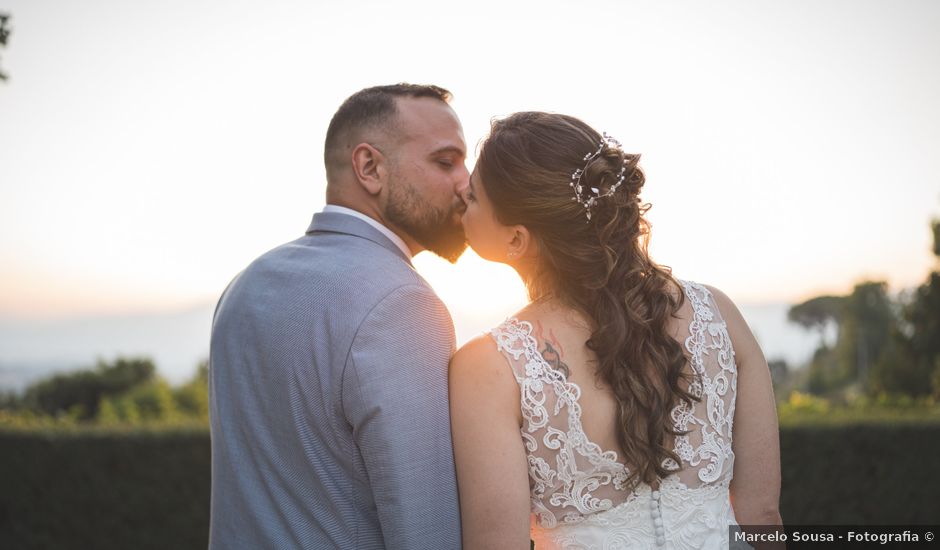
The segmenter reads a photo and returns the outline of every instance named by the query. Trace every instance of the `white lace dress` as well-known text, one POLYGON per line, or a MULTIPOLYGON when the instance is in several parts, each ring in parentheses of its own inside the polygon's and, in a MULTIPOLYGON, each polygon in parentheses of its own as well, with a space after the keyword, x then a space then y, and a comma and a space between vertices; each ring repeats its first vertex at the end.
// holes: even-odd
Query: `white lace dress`
POLYGON ((502 354, 508 359, 520 388, 523 423, 522 435, 528 456, 533 522, 532 536, 538 549, 709 549, 728 548, 728 526, 737 524, 730 504, 729 489, 733 467, 732 437, 737 375, 733 350, 726 326, 708 291, 703 285, 681 281, 694 315, 683 341, 696 376, 689 389, 702 400, 689 406, 681 403, 671 413, 676 428, 689 433, 675 438, 675 451, 682 461, 680 466, 667 459, 666 467, 677 470, 654 490, 642 483, 630 492, 623 486, 629 472, 614 450, 604 450, 587 439, 581 424, 580 388, 542 358, 530 324, 511 318, 490 332, 502 354))

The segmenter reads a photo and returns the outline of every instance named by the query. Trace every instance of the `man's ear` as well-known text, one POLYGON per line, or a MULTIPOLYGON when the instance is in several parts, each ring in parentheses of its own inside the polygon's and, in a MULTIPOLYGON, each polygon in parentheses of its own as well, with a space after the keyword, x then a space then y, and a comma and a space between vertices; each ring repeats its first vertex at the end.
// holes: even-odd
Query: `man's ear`
POLYGON ((378 195, 384 187, 387 174, 387 160, 380 150, 367 143, 360 143, 352 150, 352 166, 357 182, 371 195, 378 195))
POLYGON ((522 225, 516 225, 511 227, 510 240, 508 244, 507 256, 510 261, 517 261, 527 257, 535 257, 537 254, 537 246, 527 228, 522 225))

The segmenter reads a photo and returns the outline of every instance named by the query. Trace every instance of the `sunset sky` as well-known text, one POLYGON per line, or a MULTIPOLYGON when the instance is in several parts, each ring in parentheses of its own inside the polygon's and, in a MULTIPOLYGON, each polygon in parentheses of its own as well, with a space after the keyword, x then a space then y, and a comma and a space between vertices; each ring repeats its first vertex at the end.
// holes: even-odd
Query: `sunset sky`
MULTIPOLYGON (((262 252, 299 236, 324 202, 323 138, 329 119, 345 97, 365 86, 403 81, 434 83, 450 88, 472 152, 493 118, 520 110, 545 110, 575 115, 618 138, 628 151, 640 153, 648 179, 643 198, 652 203, 652 253, 679 276, 717 285, 740 303, 791 302, 823 292, 844 292, 862 278, 886 279, 894 290, 919 283, 932 265, 928 224, 940 211, 940 5, 935 1, 540 2, 304 2, 0 0, 0 11, 12 14, 9 47, 0 51, 0 67, 11 76, 0 88, 0 317, 38 319, 178 309, 214 301, 235 274, 262 252)), ((498 320, 525 302, 521 286, 510 269, 467 255, 454 267, 423 253, 415 262, 459 319, 498 320)))

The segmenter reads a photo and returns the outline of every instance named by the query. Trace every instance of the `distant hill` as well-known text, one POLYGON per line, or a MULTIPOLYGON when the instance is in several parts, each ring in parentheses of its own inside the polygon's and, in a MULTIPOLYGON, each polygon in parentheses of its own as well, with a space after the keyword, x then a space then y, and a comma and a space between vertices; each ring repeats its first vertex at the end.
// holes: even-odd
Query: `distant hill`
MULTIPOLYGON (((820 343, 818 333, 810 332, 787 320, 787 314, 790 304, 781 304, 739 305, 740 310, 758 341, 768 360, 785 359, 792 367, 801 366, 807 363, 820 343)), ((834 325, 826 336, 830 343, 834 342, 835 334, 834 325)))
MULTIPOLYGON (((20 390, 30 383, 51 373, 92 366, 98 357, 110 360, 119 355, 143 355, 151 357, 156 363, 159 373, 173 384, 179 384, 194 374, 197 363, 207 357, 213 304, 207 304, 185 310, 167 313, 79 318, 59 321, 41 321, 0 318, 0 390, 20 390)), ((741 310, 761 344, 768 359, 783 358, 795 367, 810 358, 817 343, 815 336, 786 321, 787 304, 741 305, 741 310)), ((462 343, 499 323, 502 319, 464 316, 455 319, 458 341, 462 343)))
POLYGON ((0 389, 18 391, 33 381, 54 372, 86 368, 95 364, 97 358, 112 359, 119 355, 142 355, 151 357, 156 363, 159 373, 175 385, 184 381, 195 373, 197 363, 207 357, 213 305, 207 304, 182 311, 163 313, 79 318, 55 321, 20 320, 0 317, 0 389))

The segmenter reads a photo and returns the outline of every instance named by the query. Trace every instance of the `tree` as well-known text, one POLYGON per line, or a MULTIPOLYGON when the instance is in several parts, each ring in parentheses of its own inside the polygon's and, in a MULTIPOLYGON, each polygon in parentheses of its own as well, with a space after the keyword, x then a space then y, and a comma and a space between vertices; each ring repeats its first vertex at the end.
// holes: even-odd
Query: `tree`
MULTIPOLYGON (((11 33, 11 29, 7 28, 7 24, 10 18, 10 14, 4 14, 0 13, 0 47, 6 47, 9 37, 11 33)), ((0 80, 6 81, 9 77, 0 68, 0 80)))
POLYGON ((836 351, 846 381, 858 381, 862 388, 866 388, 872 367, 881 360, 892 334, 897 329, 897 310, 887 293, 886 282, 866 282, 856 285, 852 294, 847 298, 836 351))
POLYGON ((197 371, 195 375, 189 382, 173 391, 173 396, 179 412, 188 417, 208 420, 208 361, 201 361, 197 367, 197 371))
POLYGON ((931 221, 933 237, 932 250, 937 259, 937 267, 929 274, 925 283, 914 289, 902 310, 902 324, 892 335, 890 352, 892 365, 879 365, 873 381, 877 390, 887 392, 900 392, 915 396, 931 394, 940 395, 940 218, 931 221))
POLYGON ((827 327, 833 324, 838 324, 842 317, 843 310, 845 306, 846 298, 841 296, 833 296, 828 295, 816 297, 791 307, 788 311, 788 320, 798 324, 808 330, 819 330, 820 345, 825 347, 825 332, 827 327))
MULTIPOLYGON (((906 309, 904 317, 909 327, 909 343, 912 351, 917 357, 931 362, 940 356, 940 269, 935 269, 929 274, 926 282, 915 290, 913 298, 906 309)), ((933 220, 932 229, 934 240, 933 251, 940 266, 940 220, 933 220)))
POLYGON ((29 386, 25 393, 23 401, 26 406, 34 411, 54 415, 62 414, 71 411, 80 411, 79 419, 90 419, 97 416, 100 401, 104 398, 121 394, 137 386, 153 380, 155 373, 155 367, 152 361, 146 358, 120 358, 111 364, 99 361, 94 369, 54 375, 29 386))
POLYGON ((857 284, 849 296, 820 296, 792 307, 788 313, 788 319, 808 329, 820 331, 820 343, 810 364, 807 382, 809 392, 823 394, 844 389, 854 384, 860 389, 868 389, 868 381, 874 365, 882 359, 892 334, 897 328, 898 309, 887 293, 886 283, 878 281, 868 281, 857 284), (830 348, 824 338, 826 326, 834 322, 838 325, 838 334, 834 347, 830 348))
POLYGON ((813 298, 791 307, 788 311, 788 320, 799 325, 808 331, 818 331, 819 343, 808 368, 808 374, 806 380, 808 392, 816 394, 824 394, 840 385, 836 358, 825 337, 827 327, 834 324, 838 328, 842 320, 846 297, 826 295, 813 298))
POLYGON ((809 365, 806 385, 806 389, 810 394, 820 395, 828 393, 835 389, 839 389, 844 383, 839 374, 838 364, 836 360, 835 354, 831 348, 822 345, 817 348, 809 365))
POLYGON ((146 383, 136 386, 123 397, 131 402, 139 415, 140 420, 149 421, 168 421, 177 420, 179 412, 173 397, 173 393, 167 382, 160 378, 156 378, 146 383))
POLYGON ((15 410, 20 409, 22 405, 22 398, 13 391, 2 391, 0 394, 0 410, 15 410))

